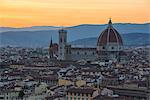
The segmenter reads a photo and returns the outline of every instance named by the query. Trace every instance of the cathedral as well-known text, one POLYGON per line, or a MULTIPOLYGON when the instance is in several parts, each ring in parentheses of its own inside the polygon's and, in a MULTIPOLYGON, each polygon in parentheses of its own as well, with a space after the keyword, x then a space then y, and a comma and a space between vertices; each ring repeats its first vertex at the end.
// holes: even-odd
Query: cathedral
POLYGON ((59 33, 59 42, 57 45, 56 43, 54 44, 52 43, 52 39, 49 48, 49 55, 50 59, 67 60, 71 60, 76 61, 80 60, 93 61, 110 62, 110 61, 113 62, 119 61, 117 62, 125 61, 126 55, 124 51, 123 41, 119 33, 113 26, 111 19, 110 19, 108 23, 108 25, 106 29, 105 29, 101 32, 99 37, 97 41, 97 46, 94 48, 77 47, 73 47, 69 44, 67 42, 67 30, 63 29, 63 28, 58 31, 59 33))

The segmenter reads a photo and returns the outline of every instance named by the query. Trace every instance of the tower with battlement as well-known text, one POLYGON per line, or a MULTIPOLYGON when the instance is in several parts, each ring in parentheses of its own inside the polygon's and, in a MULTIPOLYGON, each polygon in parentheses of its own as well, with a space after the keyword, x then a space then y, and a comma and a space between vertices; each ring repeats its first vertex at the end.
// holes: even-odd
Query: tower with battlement
POLYGON ((61 60, 66 60, 66 52, 67 38, 67 31, 66 30, 62 28, 62 29, 59 30, 59 41, 58 54, 58 59, 61 60))

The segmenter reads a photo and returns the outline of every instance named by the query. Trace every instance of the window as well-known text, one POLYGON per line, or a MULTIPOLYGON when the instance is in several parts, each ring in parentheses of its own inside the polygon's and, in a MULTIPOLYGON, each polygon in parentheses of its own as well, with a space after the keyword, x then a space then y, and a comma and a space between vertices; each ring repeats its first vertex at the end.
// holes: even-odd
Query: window
POLYGON ((105 49, 105 47, 102 47, 102 49, 105 49))
POLYGON ((79 55, 79 52, 77 52, 77 55, 79 55))
POLYGON ((64 42, 66 42, 66 38, 64 38, 64 42))
POLYGON ((95 54, 93 51, 93 56, 95 54))
POLYGON ((62 43, 62 38, 60 38, 60 42, 62 43))
POLYGON ((87 52, 85 52, 85 55, 87 55, 87 52))
MULTIPOLYGON (((92 98, 92 93, 91 96, 92 98)), ((97 85, 96 86, 97 88, 97 85)))
POLYGON ((4 97, 0 97, 0 99, 4 99, 4 97))
POLYGON ((88 97, 88 94, 85 95, 88 97))
POLYGON ((80 93, 78 93, 78 96, 80 96, 80 93))
POLYGON ((68 100, 68 97, 66 97, 66 100, 68 100))
POLYGON ((82 95, 83 96, 84 96, 83 92, 82 95))
POLYGON ((66 53, 69 54, 69 50, 67 48, 66 53))
POLYGON ((111 48, 114 49, 114 47, 111 48))

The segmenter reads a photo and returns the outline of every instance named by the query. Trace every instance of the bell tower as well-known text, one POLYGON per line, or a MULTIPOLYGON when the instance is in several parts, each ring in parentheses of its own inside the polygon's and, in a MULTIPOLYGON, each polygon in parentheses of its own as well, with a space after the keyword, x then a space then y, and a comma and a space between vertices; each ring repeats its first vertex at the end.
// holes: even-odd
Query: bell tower
POLYGON ((67 31, 63 28, 59 30, 59 45, 58 52, 59 58, 58 56, 59 60, 65 60, 66 58, 66 48, 65 50, 67 43, 67 31))

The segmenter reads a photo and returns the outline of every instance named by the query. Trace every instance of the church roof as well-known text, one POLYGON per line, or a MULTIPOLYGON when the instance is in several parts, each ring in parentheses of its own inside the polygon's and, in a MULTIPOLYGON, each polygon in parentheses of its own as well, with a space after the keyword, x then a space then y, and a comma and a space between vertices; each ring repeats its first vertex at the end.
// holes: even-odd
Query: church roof
POLYGON ((108 25, 108 27, 103 31, 102 32, 99 37, 97 42, 97 46, 101 46, 106 45, 110 43, 116 43, 120 45, 124 44, 123 43, 122 39, 120 35, 117 30, 113 27, 111 19, 110 18, 108 25))

